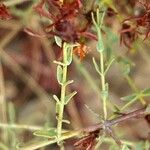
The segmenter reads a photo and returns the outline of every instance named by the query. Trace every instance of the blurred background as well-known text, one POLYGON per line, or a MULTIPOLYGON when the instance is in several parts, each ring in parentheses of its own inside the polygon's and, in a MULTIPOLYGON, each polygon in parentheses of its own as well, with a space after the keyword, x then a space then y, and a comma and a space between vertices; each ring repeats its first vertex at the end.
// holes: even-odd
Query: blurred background
MULTIPOLYGON (((60 98, 60 87, 56 78, 56 69, 57 65, 52 62, 55 60, 61 60, 61 50, 57 45, 53 37, 39 37, 32 36, 23 31, 26 28, 34 29, 32 30, 42 32, 45 24, 49 23, 47 18, 41 17, 33 10, 33 6, 37 5, 39 1, 35 0, 2 0, 0 3, 7 5, 7 10, 11 17, 11 19, 0 18, 0 103, 0 149, 14 149, 18 143, 27 143, 32 141, 36 141, 36 137, 32 134, 34 130, 40 129, 44 127, 56 127, 57 123, 55 109, 55 102, 52 96, 55 94, 60 98), (12 123, 15 128, 8 128, 12 123), (22 125, 23 128, 18 128, 22 125)), ((150 47, 149 38, 143 41, 144 36, 142 35, 137 39, 135 41, 131 42, 129 37, 124 37, 127 42, 130 46, 125 45, 122 41, 120 45, 120 39, 122 28, 122 20, 134 15, 136 11, 140 11, 141 7, 136 7, 136 0, 126 0, 122 1, 114 0, 103 0, 103 3, 117 13, 106 14, 104 22, 105 25, 103 35, 103 39, 106 51, 106 57, 105 59, 109 61, 114 56, 116 60, 109 69, 106 79, 109 85, 109 99, 110 103, 108 111, 110 117, 115 111, 116 105, 120 108, 126 104, 121 98, 143 90, 150 88, 150 47), (128 74, 123 73, 125 68, 126 70, 128 66, 131 72, 128 74)), ((99 58, 96 51, 96 42, 93 40, 85 39, 84 43, 87 47, 86 56, 81 60, 77 54, 74 54, 73 63, 69 66, 68 73, 68 79, 74 80, 74 83, 68 86, 67 92, 77 91, 76 95, 65 108, 64 117, 72 123, 69 125, 64 124, 63 129, 77 130, 99 122, 99 114, 102 114, 102 105, 100 97, 100 81, 99 76, 95 70, 92 60, 93 56, 98 62, 99 58)), ((150 139, 149 134, 150 130, 148 122, 143 118, 139 118, 120 124, 114 128, 118 137, 122 138, 129 141, 137 142, 138 148, 150 139)), ((143 107, 139 98, 122 112, 129 112, 143 107)), ((84 11, 88 13, 92 10, 92 1, 83 0, 84 11)), ((74 141, 73 140, 66 142, 66 149, 75 149, 71 146, 74 141)), ((59 148, 55 145, 45 147, 45 149, 57 149, 59 148)), ((144 97, 147 104, 150 102, 148 97, 144 97)), ((105 149, 109 149, 108 143, 105 148, 105 149)), ((0 16, 2 13, 2 9, 0 9, 0 16)), ((80 17, 77 21, 82 21, 80 17)))

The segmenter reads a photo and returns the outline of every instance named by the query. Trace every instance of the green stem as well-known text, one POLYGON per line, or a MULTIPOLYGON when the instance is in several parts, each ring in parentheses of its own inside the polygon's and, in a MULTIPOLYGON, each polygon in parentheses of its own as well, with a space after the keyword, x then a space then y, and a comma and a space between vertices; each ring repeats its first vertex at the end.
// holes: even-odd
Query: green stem
MULTIPOLYGON (((65 85, 67 78, 67 65, 65 65, 64 64, 63 69, 62 81, 61 88, 61 92, 60 105, 58 117, 57 132, 58 143, 60 146, 61 150, 65 149, 64 148, 62 142, 60 142, 61 137, 62 133, 62 127, 63 119, 63 115, 65 103, 66 87, 66 83, 65 85)), ((66 62, 67 57, 67 53, 65 48, 63 48, 63 63, 65 64, 66 62)))
MULTIPOLYGON (((31 130, 32 131, 41 130, 44 128, 41 126, 34 126, 30 125, 18 124, 10 124, 4 123, 0 123, 0 128, 3 129, 9 129, 10 128, 16 130, 20 130, 18 129, 23 130, 31 130)), ((49 129, 51 129, 50 127, 49 129)))
POLYGON ((102 94, 103 108, 104 118, 106 121, 107 117, 107 109, 106 100, 107 98, 104 93, 106 91, 106 87, 105 84, 106 86, 105 77, 104 60, 104 55, 103 51, 101 52, 100 53, 100 62, 101 76, 101 80, 102 94))
POLYGON ((96 19, 95 21, 94 15, 92 12, 92 17, 93 23, 95 26, 97 33, 98 40, 97 47, 97 51, 99 52, 100 56, 99 55, 100 59, 100 72, 101 86, 102 90, 101 92, 103 104, 103 108, 104 118, 106 121, 107 117, 107 104, 106 106, 107 95, 105 94, 109 94, 105 92, 108 92, 106 88, 105 74, 104 59, 104 47, 101 33, 101 29, 103 22, 104 17, 105 15, 105 11, 102 15, 101 20, 100 19, 100 13, 98 8, 97 10, 97 14, 96 19))

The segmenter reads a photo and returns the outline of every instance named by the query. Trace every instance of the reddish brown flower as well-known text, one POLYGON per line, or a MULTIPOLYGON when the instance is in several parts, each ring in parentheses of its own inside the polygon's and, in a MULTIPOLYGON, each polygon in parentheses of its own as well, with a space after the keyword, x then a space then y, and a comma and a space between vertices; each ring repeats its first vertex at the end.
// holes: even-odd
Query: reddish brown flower
POLYGON ((45 32, 47 36, 53 35, 57 35, 58 36, 64 41, 72 43, 79 42, 81 37, 85 37, 89 38, 96 39, 96 36, 88 31, 89 28, 91 24, 87 18, 85 13, 83 13, 82 8, 83 7, 81 1, 79 0, 75 0, 71 2, 66 2, 65 0, 63 4, 60 3, 60 1, 54 0, 41 0, 39 4, 38 2, 38 5, 34 7, 35 11, 41 16, 45 17, 51 20, 52 22, 53 23, 45 27, 45 32), (82 18, 82 22, 83 24, 81 26, 81 22, 80 18, 82 18))
POLYGON ((88 52, 88 49, 86 45, 82 44, 80 44, 80 45, 74 48, 74 53, 78 55, 80 57, 80 61, 81 60, 85 57, 88 52))
POLYGON ((81 150, 94 150, 94 148, 96 144, 96 138, 97 138, 99 134, 99 129, 98 131, 94 131, 90 133, 89 134, 88 136, 84 137, 77 141, 74 145, 75 146, 81 150))
POLYGON ((126 47, 131 48, 131 44, 137 39, 139 32, 135 29, 137 28, 131 27, 132 26, 126 23, 123 23, 122 26, 122 28, 120 32, 120 44, 124 44, 126 47))
MULTIPOLYGON (((134 16, 132 16, 124 20, 123 23, 127 21, 133 22, 136 26, 134 29, 134 36, 132 33, 132 37, 135 37, 136 35, 136 31, 140 31, 140 35, 141 34, 145 36, 144 39, 144 40, 148 38, 150 34, 150 3, 149 3, 145 0, 141 1, 139 0, 136 4, 135 8, 135 12, 134 16)), ((135 40, 135 38, 132 38, 132 40, 135 40)), ((130 30, 131 32, 131 29, 130 30)), ((132 31, 133 33, 133 30, 132 31)))
POLYGON ((107 13, 106 11, 108 17, 112 17, 118 14, 114 11, 115 10, 110 7, 108 7, 107 9, 107 13))
POLYGON ((8 20, 11 19, 12 16, 10 14, 6 6, 2 3, 0 3, 0 19, 4 20, 8 20))

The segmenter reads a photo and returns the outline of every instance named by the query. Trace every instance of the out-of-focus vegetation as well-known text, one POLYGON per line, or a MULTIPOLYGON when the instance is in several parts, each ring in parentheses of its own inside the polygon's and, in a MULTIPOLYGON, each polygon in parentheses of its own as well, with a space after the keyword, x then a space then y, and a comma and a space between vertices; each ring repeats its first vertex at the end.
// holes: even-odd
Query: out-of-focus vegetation
POLYGON ((102 149, 115 150, 150 150, 150 102, 149 98, 150 94, 150 26, 150 2, 145 0, 84 0, 2 0, 0 3, 0 150, 14 150, 18 149, 27 150, 39 149, 43 150, 60 149, 70 150, 74 149, 85 150, 102 149))

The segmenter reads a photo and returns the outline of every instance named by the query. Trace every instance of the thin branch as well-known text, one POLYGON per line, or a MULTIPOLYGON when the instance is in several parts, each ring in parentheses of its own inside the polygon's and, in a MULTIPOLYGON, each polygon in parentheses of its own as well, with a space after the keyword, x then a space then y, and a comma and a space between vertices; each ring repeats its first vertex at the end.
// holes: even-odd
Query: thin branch
POLYGON ((24 125, 21 124, 12 124, 0 123, 0 128, 5 128, 3 129, 9 128, 19 130, 17 129, 24 130, 31 130, 32 131, 41 130, 44 128, 40 126, 26 125, 22 124, 24 125))
MULTIPOLYGON (((84 129, 83 129, 82 133, 86 134, 88 134, 84 136, 75 143, 74 146, 81 147, 79 148, 85 147, 85 143, 86 144, 86 148, 87 148, 92 145, 94 147, 98 148, 100 146, 101 142, 95 143, 97 136, 98 135, 99 135, 101 130, 103 131, 103 135, 102 136, 106 133, 108 133, 117 144, 121 146, 122 144, 123 143, 119 140, 120 139, 116 137, 114 131, 113 133, 112 126, 115 125, 116 125, 127 120, 131 120, 130 119, 142 116, 145 114, 146 116, 145 109, 146 108, 142 108, 124 115, 123 115, 111 120, 104 120, 104 122, 102 123, 97 124, 84 129), (92 138, 93 136, 94 134, 94 138, 92 138)), ((101 137, 100 135, 99 137, 101 137)))
MULTIPOLYGON (((102 130, 106 127, 110 127, 114 125, 116 125, 120 123, 137 117, 144 116, 145 114, 145 109, 147 108, 142 108, 124 115, 111 120, 108 120, 103 123, 98 123, 100 124, 93 125, 87 128, 82 129, 77 131, 68 131, 68 134, 62 134, 61 140, 63 140, 63 141, 68 139, 80 136, 82 136, 82 137, 81 141, 84 137, 88 136, 88 134, 98 132, 96 131, 102 130)), ((46 146, 57 142, 57 137, 56 139, 48 140, 39 142, 38 145, 36 142, 35 144, 20 148, 22 150, 27 150, 32 149, 32 150, 46 146)))
POLYGON ((145 114, 145 108, 141 108, 143 109, 139 109, 129 113, 123 115, 111 120, 107 120, 103 122, 105 123, 100 123, 89 127, 84 129, 83 131, 91 133, 89 132, 92 132, 103 129, 107 127, 112 127, 110 126, 116 125, 123 122, 131 119, 134 118, 142 116, 146 115, 145 114))

